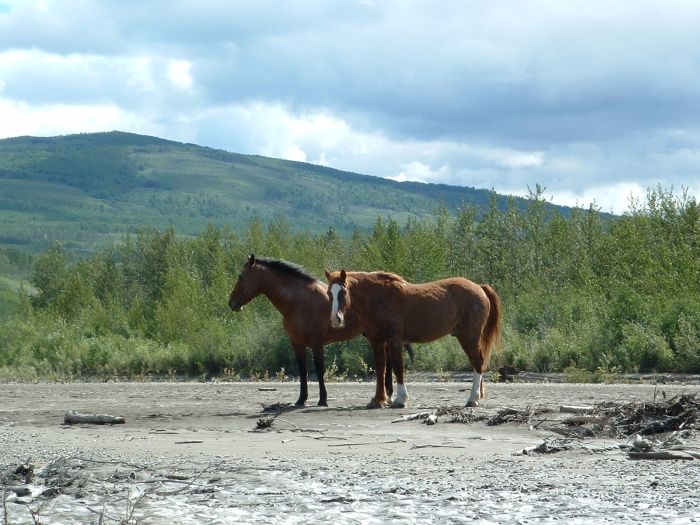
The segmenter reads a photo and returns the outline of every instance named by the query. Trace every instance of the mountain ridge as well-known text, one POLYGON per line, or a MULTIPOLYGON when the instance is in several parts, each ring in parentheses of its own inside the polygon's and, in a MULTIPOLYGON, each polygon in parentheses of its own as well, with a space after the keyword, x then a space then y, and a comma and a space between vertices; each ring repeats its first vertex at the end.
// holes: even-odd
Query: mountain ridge
MULTIPOLYGON (((21 136, 0 140, 0 183, 5 189, 0 194, 0 245, 23 246, 35 251, 45 248, 51 241, 59 241, 76 251, 90 251, 141 228, 161 229, 172 225, 180 233, 194 235, 212 224, 221 227, 242 228, 256 217, 265 222, 283 215, 297 228, 321 232, 331 227, 344 233, 371 227, 378 217, 391 217, 404 224, 409 219, 434 215, 443 205, 453 212, 463 205, 472 206, 481 213, 487 209, 492 194, 489 190, 447 185, 397 181, 313 164, 231 152, 199 145, 119 131, 44 137, 21 136)), ((499 207, 505 207, 508 197, 498 196, 499 207)), ((518 205, 524 205, 525 199, 512 197, 518 205)))

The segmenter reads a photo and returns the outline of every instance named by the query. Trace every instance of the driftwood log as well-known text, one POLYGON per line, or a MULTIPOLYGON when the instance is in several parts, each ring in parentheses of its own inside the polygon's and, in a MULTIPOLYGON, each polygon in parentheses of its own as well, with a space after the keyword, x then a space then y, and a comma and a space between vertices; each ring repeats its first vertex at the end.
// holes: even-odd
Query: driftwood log
POLYGON ((630 451, 628 455, 630 459, 641 460, 694 460, 693 455, 681 452, 659 451, 640 452, 630 451))
POLYGON ((609 419, 605 416, 585 415, 576 415, 563 420, 562 423, 568 425, 596 424, 604 424, 609 419))
POLYGON ((566 405, 562 405, 559 412, 564 413, 583 414, 592 412, 595 408, 592 406, 586 406, 566 405))
POLYGON ((5 490, 8 492, 14 492, 18 497, 22 497, 31 495, 31 491, 29 487, 23 486, 5 486, 5 490))
POLYGON ((391 421, 391 423, 410 421, 418 419, 424 419, 429 417, 431 414, 431 412, 421 412, 402 416, 391 421))
POLYGON ((125 418, 122 416, 116 416, 104 414, 87 414, 70 411, 65 413, 64 418, 64 424, 68 425, 79 424, 93 424, 102 425, 125 424, 125 418))

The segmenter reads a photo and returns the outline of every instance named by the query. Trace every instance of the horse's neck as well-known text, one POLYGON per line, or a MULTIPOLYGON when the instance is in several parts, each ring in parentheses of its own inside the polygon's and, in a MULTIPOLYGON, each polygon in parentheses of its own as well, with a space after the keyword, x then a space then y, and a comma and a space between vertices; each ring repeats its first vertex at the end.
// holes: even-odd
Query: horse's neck
POLYGON ((300 286, 295 280, 286 280, 282 279, 272 271, 270 275, 268 279, 263 280, 261 288, 261 293, 267 297, 271 302, 283 315, 293 308, 298 300, 298 291, 295 295, 295 288, 300 286))
POLYGON ((376 291, 373 292, 373 288, 380 286, 377 282, 367 277, 362 278, 362 274, 359 274, 351 284, 351 288, 356 291, 354 294, 351 290, 351 306, 361 315, 373 315, 376 308, 376 302, 372 300, 376 291))

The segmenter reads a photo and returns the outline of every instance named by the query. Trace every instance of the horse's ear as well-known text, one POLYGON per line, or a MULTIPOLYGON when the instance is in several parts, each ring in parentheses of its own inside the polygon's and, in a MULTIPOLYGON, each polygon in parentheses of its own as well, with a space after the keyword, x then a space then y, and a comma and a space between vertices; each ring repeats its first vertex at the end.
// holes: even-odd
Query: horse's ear
POLYGON ((331 277, 331 273, 326 269, 324 269, 324 272, 327 280, 330 281, 332 276, 331 277))
POLYGON ((251 255, 249 257, 248 263, 251 267, 255 265, 255 256, 252 252, 251 255))
POLYGON ((344 284, 346 281, 347 275, 345 270, 343 268, 340 273, 340 281, 344 284))

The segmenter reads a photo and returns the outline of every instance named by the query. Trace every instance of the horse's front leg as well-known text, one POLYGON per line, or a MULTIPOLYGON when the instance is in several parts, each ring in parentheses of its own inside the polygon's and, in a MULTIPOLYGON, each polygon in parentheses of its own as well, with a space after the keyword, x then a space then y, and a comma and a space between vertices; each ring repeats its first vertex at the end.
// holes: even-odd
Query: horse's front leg
POLYGON ((305 351, 306 347, 304 344, 292 341, 291 343, 297 361, 300 379, 300 394, 298 399, 295 404, 298 406, 304 406, 308 396, 307 370, 306 361, 306 353, 305 351))
POLYGON ((385 343, 384 341, 370 341, 373 350, 376 375, 376 387, 375 396, 366 407, 369 408, 383 408, 387 401, 387 397, 384 379, 385 381, 386 363, 387 359, 385 343))
POLYGON ((319 387, 319 399, 318 406, 327 406, 327 393, 324 380, 325 369, 324 360, 324 350, 323 346, 319 344, 315 344, 312 348, 313 352, 315 371, 318 379, 319 387))
POLYGON ((402 345, 400 341, 393 339, 387 342, 387 354, 396 377, 397 387, 397 394, 391 404, 392 408, 404 408, 408 399, 408 395, 404 384, 403 371, 403 366, 402 345))

